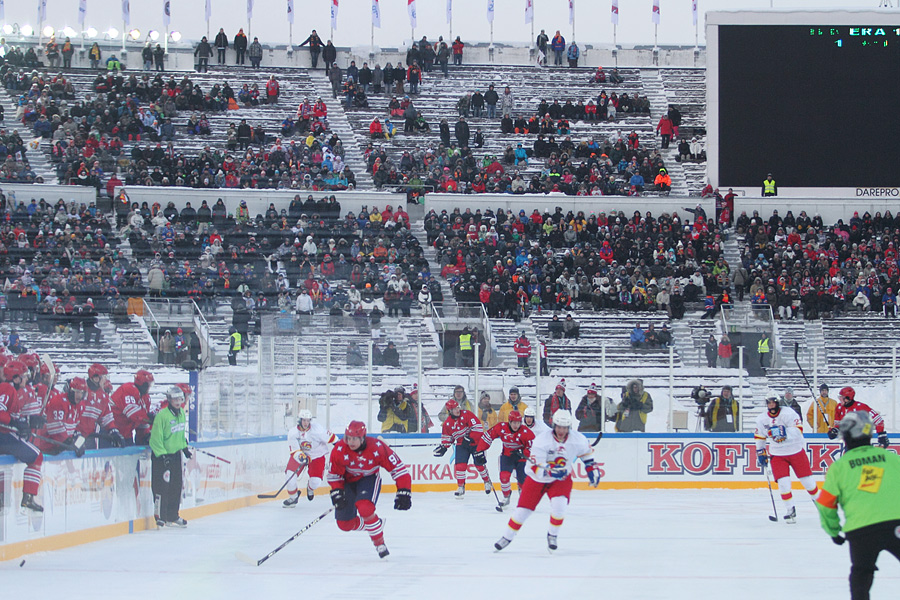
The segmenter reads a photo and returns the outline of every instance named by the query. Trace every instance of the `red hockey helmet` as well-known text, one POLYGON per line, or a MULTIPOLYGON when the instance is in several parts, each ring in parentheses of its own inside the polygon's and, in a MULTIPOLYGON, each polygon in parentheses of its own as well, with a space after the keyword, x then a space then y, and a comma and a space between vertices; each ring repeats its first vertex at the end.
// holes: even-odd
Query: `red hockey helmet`
POLYGON ((69 381, 67 385, 69 390, 78 390, 86 392, 87 390, 87 385, 84 379, 79 377, 75 377, 69 381))
POLYGON ((354 437, 365 438, 367 434, 367 431, 365 423, 358 421, 351 421, 348 425, 345 431, 345 437, 354 437))
POLYGON ((851 386, 847 386, 842 388, 839 393, 839 397, 848 398, 851 402, 855 400, 855 391, 851 386))
POLYGON ((29 369, 37 368, 41 364, 40 358, 35 354, 31 353, 27 353, 21 355, 19 360, 29 369))
POLYGON ((521 413, 517 410, 514 410, 509 412, 508 419, 509 422, 522 421, 522 417, 521 413))
POLYGON ((186 398, 191 396, 193 392, 190 385, 186 383, 177 383, 176 386, 182 391, 186 398))
POLYGON ((451 398, 452 399, 448 400, 445 404, 445 408, 449 411, 451 410, 460 408, 459 404, 456 400, 451 398))
POLYGON ((3 368, 4 378, 8 381, 12 381, 15 377, 24 375, 28 369, 26 365, 22 361, 14 360, 7 363, 3 368))
POLYGON ((91 378, 98 375, 102 376, 108 374, 108 369, 103 365, 99 363, 93 363, 88 369, 88 377, 91 378))
POLYGON ((146 384, 151 384, 155 381, 152 373, 144 369, 137 371, 134 377, 134 384, 138 386, 146 384))

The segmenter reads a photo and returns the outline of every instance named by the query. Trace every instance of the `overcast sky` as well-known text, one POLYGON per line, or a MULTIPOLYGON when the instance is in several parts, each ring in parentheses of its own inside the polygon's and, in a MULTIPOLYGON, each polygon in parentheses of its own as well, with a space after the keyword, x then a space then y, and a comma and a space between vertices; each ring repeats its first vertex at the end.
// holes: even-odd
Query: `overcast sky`
MULTIPOLYGON (((767 8, 772 4, 777 8, 877 8, 880 0, 698 0, 700 15, 700 43, 703 44, 704 11, 767 8)), ((582 43, 612 44, 613 32, 610 16, 611 0, 574 0, 576 13, 576 40, 582 43)), ((334 42, 340 46, 369 46, 372 0, 339 0, 338 26, 334 33, 334 42)), ((654 29, 651 19, 652 0, 621 0, 617 40, 620 45, 646 45, 654 42, 654 29)), ((658 40, 660 45, 693 45, 695 37, 690 0, 660 0, 661 12, 658 40)), ((258 36, 263 43, 287 43, 290 34, 286 14, 287 0, 254 0, 251 36, 258 36)), ((490 27, 487 21, 487 0, 453 0, 453 35, 462 37, 463 41, 486 41, 490 39, 490 27)), ((494 38, 496 42, 526 43, 531 40, 531 26, 524 23, 525 0, 495 0, 494 38)), ((381 0, 382 28, 375 30, 375 45, 394 47, 411 36, 406 0, 381 0)), ((293 28, 293 42, 299 44, 314 27, 325 40, 329 36, 331 0, 294 0, 296 16, 293 28)), ((171 0, 171 29, 180 31, 187 39, 197 39, 206 34, 204 0, 171 0)), ((551 36, 558 28, 569 41, 573 27, 568 22, 568 0, 535 0, 535 32, 545 28, 551 36)), ((430 40, 451 33, 446 18, 447 0, 417 0, 418 16, 417 39, 426 34, 430 40)), ((211 35, 223 26, 231 39, 239 27, 247 28, 247 0, 212 0, 211 35)), ((102 31, 112 27, 122 30, 121 0, 87 0, 86 28, 91 26, 102 31)), ((152 29, 162 29, 163 0, 131 0, 131 25, 146 33, 152 29)), ((78 0, 47 0, 47 18, 45 24, 61 29, 67 25, 77 30, 78 0)), ((3 0, 5 7, 5 23, 29 24, 37 28, 38 0, 3 0)))

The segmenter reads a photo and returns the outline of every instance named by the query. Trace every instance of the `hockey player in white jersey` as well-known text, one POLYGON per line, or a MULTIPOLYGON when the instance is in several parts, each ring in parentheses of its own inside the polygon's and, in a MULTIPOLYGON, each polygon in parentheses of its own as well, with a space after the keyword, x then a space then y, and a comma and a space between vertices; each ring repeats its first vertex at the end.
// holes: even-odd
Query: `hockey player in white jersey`
POLYGON ((784 519, 788 523, 795 523, 796 513, 791 490, 790 470, 793 469, 794 473, 813 500, 818 496, 818 488, 813 478, 810 463, 806 452, 802 429, 802 420, 794 410, 784 410, 777 397, 768 397, 766 401, 767 411, 759 415, 756 420, 755 439, 758 463, 765 469, 769 462, 785 507, 784 519))
POLYGON ((315 489, 322 483, 325 470, 326 457, 330 452, 329 444, 335 444, 336 436, 314 421, 310 410, 299 410, 298 425, 290 429, 287 434, 290 456, 285 472, 292 475, 287 485, 289 496, 282 504, 286 507, 294 507, 298 503, 299 495, 297 479, 302 472, 304 467, 308 467, 307 499, 313 501, 315 489))
POLYGON ((527 407, 523 414, 523 422, 528 428, 532 430, 536 437, 545 432, 550 431, 550 428, 541 420, 536 420, 536 413, 535 408, 527 407))
POLYGON ((559 409, 552 417, 553 428, 538 435, 532 444, 530 464, 526 469, 527 476, 514 511, 507 525, 507 530, 494 546, 499 551, 509 545, 525 521, 533 513, 544 494, 550 499, 550 522, 547 536, 548 548, 551 553, 557 549, 557 537, 563 521, 573 485, 572 477, 576 459, 583 461, 591 486, 598 486, 600 479, 600 471, 592 456, 592 451, 585 436, 572 428, 574 421, 571 412, 559 409))

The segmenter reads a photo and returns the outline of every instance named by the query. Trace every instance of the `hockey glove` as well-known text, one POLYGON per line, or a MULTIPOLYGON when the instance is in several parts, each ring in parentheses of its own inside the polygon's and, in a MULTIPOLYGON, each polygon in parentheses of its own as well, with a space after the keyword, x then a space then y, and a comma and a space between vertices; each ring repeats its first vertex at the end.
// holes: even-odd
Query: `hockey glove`
POLYGON ((881 447, 886 449, 889 448, 890 444, 887 433, 883 432, 878 435, 878 443, 881 447))
POLYGON ((124 437, 116 430, 111 430, 109 433, 110 443, 112 447, 119 448, 123 447, 125 442, 124 437))
POLYGON ((524 454, 521 449, 517 449, 510 452, 510 458, 514 463, 520 462, 525 460, 524 454))
POLYGON ((82 457, 85 452, 86 440, 82 435, 77 435, 72 443, 76 457, 82 457))
POLYGON ((485 455, 483 451, 478 451, 473 453, 472 457, 473 459, 473 463, 477 466, 482 466, 486 465, 486 459, 485 455))
POLYGON ((46 423, 46 418, 42 415, 30 415, 28 418, 29 426, 32 430, 42 428, 46 423))
POLYGON ((838 437, 839 431, 837 427, 831 427, 827 433, 828 438, 832 440, 836 439, 838 437))
POLYGON ((845 540, 844 536, 838 535, 831 538, 834 544, 839 545, 839 546, 844 544, 845 540))
POLYGON ((28 418, 23 417, 19 418, 14 418, 10 420, 9 426, 17 430, 18 430, 19 435, 28 435, 31 430, 28 418))
POLYGON ((447 446, 441 445, 434 449, 433 454, 436 457, 441 457, 447 452, 448 448, 447 446))
POLYGON ((181 451, 185 458, 188 459, 192 458, 192 452, 186 447, 181 451))
POLYGON ((411 490, 407 489, 398 489, 395 498, 394 505, 394 509, 403 511, 411 509, 411 490))
POLYGON ((333 506, 337 509, 340 510, 344 509, 348 505, 348 501, 345 490, 342 488, 336 488, 332 489, 330 494, 333 506))
POLYGON ((599 483, 601 478, 599 466, 595 464, 595 462, 591 457, 583 461, 587 474, 590 483, 592 487, 596 487, 599 483))
POLYGON ((550 466, 546 471, 549 476, 555 479, 564 479, 568 474, 568 469, 564 466, 550 466))
POLYGON ((765 449, 758 449, 757 452, 757 461, 760 466, 764 469, 768 466, 769 461, 769 457, 765 449))

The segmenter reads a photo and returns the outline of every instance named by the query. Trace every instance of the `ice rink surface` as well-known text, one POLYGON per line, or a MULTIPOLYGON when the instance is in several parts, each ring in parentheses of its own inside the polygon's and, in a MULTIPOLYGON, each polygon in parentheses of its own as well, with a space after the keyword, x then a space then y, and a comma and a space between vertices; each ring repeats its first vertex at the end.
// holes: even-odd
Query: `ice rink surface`
MULTIPOLYGON (((455 500, 450 493, 415 493, 411 512, 393 511, 393 495, 385 493, 379 501, 378 514, 386 519, 385 538, 392 555, 381 561, 364 532, 339 532, 331 514, 258 568, 235 558, 236 551, 261 558, 331 506, 328 496, 320 496, 293 509, 281 508, 283 499, 190 522, 188 528, 143 532, 59 551, 29 555, 20 569, 21 559, 0 563, 4 597, 107 598, 241 599, 312 598, 471 599, 604 597, 610 599, 689 600, 729 600, 768 597, 823 600, 848 598, 848 546, 835 547, 819 526, 816 510, 804 492, 795 493, 799 518, 794 526, 768 521, 772 508, 767 490, 575 490, 559 539, 560 549, 550 556, 545 545, 549 509, 546 498, 509 547, 495 554, 492 544, 503 534, 509 514, 495 512, 493 496, 469 489, 464 500, 455 500)), ((898 598, 900 565, 887 553, 880 555, 872 599, 898 598)), ((779 517, 784 510, 776 495, 779 517)))

